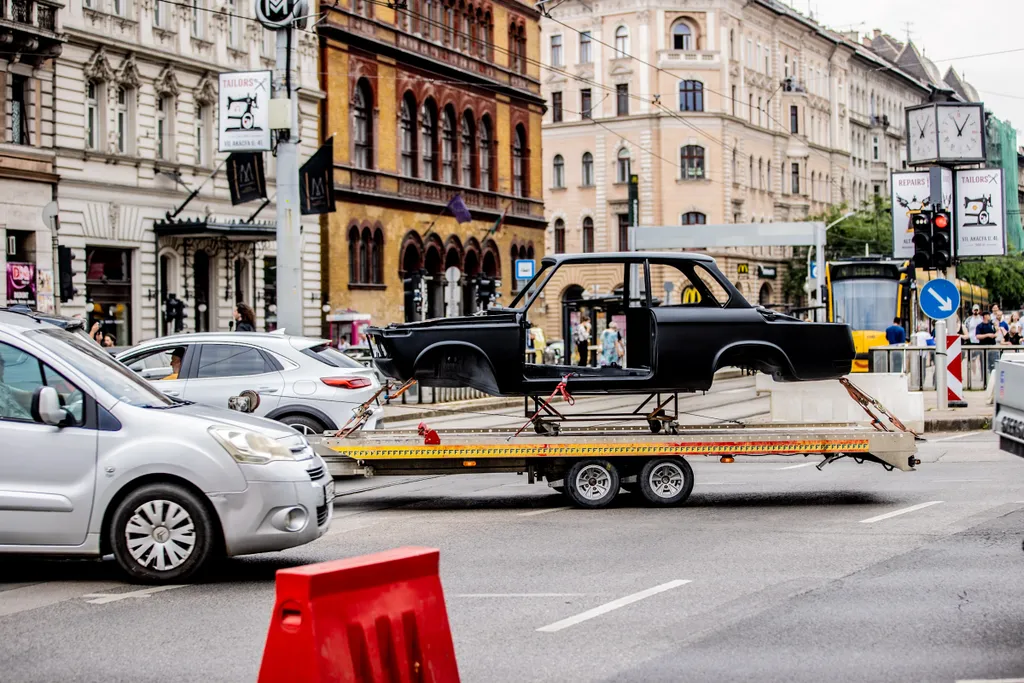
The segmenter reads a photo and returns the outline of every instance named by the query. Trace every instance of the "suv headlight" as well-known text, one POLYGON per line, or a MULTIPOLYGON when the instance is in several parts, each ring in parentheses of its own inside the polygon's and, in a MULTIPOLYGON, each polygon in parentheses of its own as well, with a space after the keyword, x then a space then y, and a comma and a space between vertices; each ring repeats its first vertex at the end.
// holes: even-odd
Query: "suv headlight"
POLYGON ((211 426, 208 431, 219 444, 239 463, 252 464, 264 464, 277 460, 297 460, 302 459, 302 453, 296 453, 284 443, 278 441, 259 433, 228 426, 211 426))

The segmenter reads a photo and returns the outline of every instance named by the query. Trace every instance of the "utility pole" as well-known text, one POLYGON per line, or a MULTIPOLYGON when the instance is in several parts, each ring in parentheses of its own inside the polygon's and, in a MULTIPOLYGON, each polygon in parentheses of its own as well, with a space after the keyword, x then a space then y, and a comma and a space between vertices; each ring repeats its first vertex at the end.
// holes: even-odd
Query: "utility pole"
POLYGON ((293 334, 303 335, 303 312, 301 250, 301 224, 298 160, 297 96, 293 87, 295 25, 289 25, 276 31, 276 65, 274 83, 274 107, 278 112, 286 105, 288 128, 278 129, 277 158, 277 214, 276 237, 277 263, 276 273, 278 326, 293 334))

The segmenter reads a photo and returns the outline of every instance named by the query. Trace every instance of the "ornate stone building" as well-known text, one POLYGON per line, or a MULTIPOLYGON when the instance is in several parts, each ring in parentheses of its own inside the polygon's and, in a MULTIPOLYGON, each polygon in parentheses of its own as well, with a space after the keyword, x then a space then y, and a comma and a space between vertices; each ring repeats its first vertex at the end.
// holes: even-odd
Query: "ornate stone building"
MULTIPOLYGON (((259 330, 275 325, 274 262, 275 205, 272 201, 250 222, 259 202, 232 206, 223 162, 227 155, 218 152, 217 72, 268 69, 274 66, 274 38, 253 19, 251 4, 234 0, 181 3, 158 0, 72 0, 62 13, 68 41, 55 66, 55 143, 59 175, 60 244, 72 248, 76 295, 61 311, 97 321, 123 345, 174 331, 160 304, 171 292, 185 303, 185 330, 226 330, 236 301, 245 301, 256 309, 259 330), (181 209, 192 189, 199 193, 181 209)), ((298 32, 301 154, 304 159, 316 150, 320 93, 317 74, 317 41, 314 31, 298 32)), ((318 334, 321 326, 320 248, 316 217, 304 221, 305 333, 318 334)), ((265 152, 268 197, 274 198, 275 164, 273 154, 265 152)))
POLYGON ((541 120, 544 109, 540 91, 538 12, 528 3, 511 0, 457 2, 410 0, 403 9, 370 0, 354 0, 329 7, 319 29, 323 42, 323 89, 328 94, 322 117, 324 137, 334 135, 337 212, 327 216, 323 226, 324 284, 332 307, 333 335, 355 311, 379 323, 476 312, 493 301, 511 301, 513 260, 541 255, 545 228, 541 179, 541 120), (463 200, 472 220, 459 224, 447 206, 456 194, 463 200))

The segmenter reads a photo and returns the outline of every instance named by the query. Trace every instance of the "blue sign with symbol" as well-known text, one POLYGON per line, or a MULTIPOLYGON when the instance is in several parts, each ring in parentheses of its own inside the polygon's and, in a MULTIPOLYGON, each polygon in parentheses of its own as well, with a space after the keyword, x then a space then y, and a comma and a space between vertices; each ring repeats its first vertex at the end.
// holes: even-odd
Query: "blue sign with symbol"
POLYGON ((533 260, 523 259, 517 259, 515 262, 515 268, 516 278, 519 280, 529 280, 533 278, 535 274, 535 263, 533 260))
POLYGON ((810 265, 810 269, 809 274, 810 279, 817 279, 817 265, 816 261, 812 261, 810 265))
POLYGON ((935 320, 943 320, 950 317, 959 309, 960 301, 960 294, 956 286, 952 281, 945 279, 936 279, 928 282, 920 289, 918 297, 920 306, 925 315, 935 320))

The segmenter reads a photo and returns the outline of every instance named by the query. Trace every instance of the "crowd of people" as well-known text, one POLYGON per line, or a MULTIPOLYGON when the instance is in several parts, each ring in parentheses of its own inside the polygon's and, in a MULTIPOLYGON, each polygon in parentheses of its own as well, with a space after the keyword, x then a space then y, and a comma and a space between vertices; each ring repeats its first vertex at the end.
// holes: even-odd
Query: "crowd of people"
MULTIPOLYGON (((1014 346, 1021 345, 1024 328, 1021 311, 1014 311, 1006 315, 997 304, 993 304, 989 310, 983 310, 980 305, 976 304, 972 306, 971 316, 961 323, 955 315, 951 320, 950 334, 959 333, 962 345, 989 345, 1014 346)), ((915 346, 934 346, 932 322, 922 321, 909 341, 915 346)), ((895 318, 892 325, 885 330, 888 345, 907 344, 908 340, 899 318, 895 318)))

